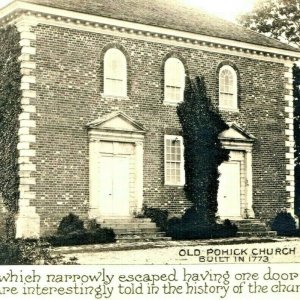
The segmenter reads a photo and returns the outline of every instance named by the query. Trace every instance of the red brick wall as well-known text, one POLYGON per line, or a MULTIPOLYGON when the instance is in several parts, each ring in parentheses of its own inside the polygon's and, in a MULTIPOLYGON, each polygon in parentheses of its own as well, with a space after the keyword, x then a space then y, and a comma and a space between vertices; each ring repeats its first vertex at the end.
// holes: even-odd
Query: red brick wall
POLYGON ((253 159, 253 200, 256 213, 268 217, 278 208, 284 206, 287 195, 285 191, 284 82, 284 66, 280 64, 221 54, 203 52, 198 50, 155 43, 48 26, 39 25, 36 29, 37 35, 36 74, 37 78, 36 129, 37 170, 36 199, 37 212, 41 217, 41 233, 48 232, 55 229, 58 221, 70 212, 74 212, 83 218, 87 218, 89 196, 88 177, 88 139, 85 124, 112 111, 121 110, 147 128, 144 147, 144 203, 149 206, 167 208, 173 213, 179 213, 189 205, 184 197, 183 188, 164 186, 163 153, 163 135, 180 129, 175 107, 163 105, 163 62, 170 53, 175 53, 183 58, 188 74, 192 77, 204 74, 209 94, 215 104, 218 98, 217 77, 218 66, 225 61, 231 61, 239 72, 239 95, 240 111, 236 113, 223 113, 225 120, 236 122, 257 138, 254 144, 253 159), (115 43, 122 46, 128 58, 128 99, 105 99, 101 96, 103 83, 103 74, 102 63, 103 51, 109 43, 115 43))

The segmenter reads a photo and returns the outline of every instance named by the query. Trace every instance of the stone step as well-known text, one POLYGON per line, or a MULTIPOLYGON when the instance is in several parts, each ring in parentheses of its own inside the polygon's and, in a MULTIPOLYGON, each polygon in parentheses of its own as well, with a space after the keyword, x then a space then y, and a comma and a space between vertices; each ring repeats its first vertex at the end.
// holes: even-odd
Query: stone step
POLYGON ((153 238, 164 237, 167 235, 163 232, 156 232, 152 233, 126 233, 118 234, 116 235, 116 239, 125 239, 133 237, 146 238, 153 238))
POLYGON ((267 226, 266 225, 262 225, 252 224, 253 225, 248 225, 238 226, 238 230, 241 231, 247 231, 251 230, 254 231, 264 231, 268 230, 267 226))
POLYGON ((155 233, 159 231, 160 230, 156 227, 154 228, 134 228, 136 229, 128 228, 113 228, 115 234, 123 234, 127 233, 131 234, 148 233, 155 233))
POLYGON ((251 223, 235 223, 236 225, 241 227, 244 226, 266 226, 266 224, 262 222, 258 223, 258 222, 253 223, 255 222, 251 223))
POLYGON ((238 226, 247 226, 256 225, 260 226, 258 225, 266 226, 266 223, 262 222, 254 222, 242 223, 236 222, 234 223, 238 226))
POLYGON ((262 222, 257 222, 241 223, 235 222, 235 224, 239 227, 255 226, 266 226, 266 224, 262 222))
POLYGON ((238 230, 237 233, 243 232, 241 233, 247 233, 251 234, 256 235, 256 233, 260 233, 263 234, 268 232, 271 230, 267 230, 268 229, 264 230, 238 230))
POLYGON ((233 222, 238 226, 238 232, 264 232, 269 231, 269 229, 265 223, 258 219, 247 219, 243 220, 239 220, 233 222))
POLYGON ((255 222, 251 223, 233 223, 239 227, 244 227, 255 226, 259 226, 266 227, 266 224, 261 222, 255 222))
POLYGON ((259 219, 243 219, 239 220, 234 220, 231 222, 238 223, 264 223, 259 219))
POLYGON ((248 224, 235 224, 240 228, 255 227, 266 227, 268 226, 264 223, 250 223, 248 224))
POLYGON ((131 224, 131 223, 135 224, 139 223, 140 224, 148 223, 152 223, 150 218, 124 218, 117 217, 115 218, 111 218, 103 219, 102 218, 101 223, 106 224, 119 224, 123 223, 127 224, 131 224))
POLYGON ((145 242, 150 242, 167 241, 172 239, 170 237, 166 237, 164 232, 160 232, 159 229, 153 221, 152 223, 150 218, 139 218, 117 217, 112 218, 106 218, 101 220, 97 220, 99 224, 103 227, 112 228, 116 236, 116 241, 120 243, 145 242))
POLYGON ((238 230, 237 235, 239 237, 249 237, 253 236, 262 237, 273 237, 277 235, 276 231, 271 231, 265 223, 258 219, 246 219, 242 220, 238 220, 233 222, 238 226, 238 230))
POLYGON ((119 223, 102 223, 102 226, 114 229, 125 229, 129 230, 134 229, 141 229, 156 228, 156 224, 154 223, 119 223))
POLYGON ((250 237, 254 236, 263 237, 273 237, 277 235, 277 232, 275 231, 250 231, 246 232, 242 231, 238 231, 237 233, 237 237, 250 237))
POLYGON ((169 237, 136 237, 132 236, 134 237, 126 238, 121 238, 117 239, 117 243, 124 243, 141 242, 154 242, 165 241, 169 241, 172 239, 169 237))

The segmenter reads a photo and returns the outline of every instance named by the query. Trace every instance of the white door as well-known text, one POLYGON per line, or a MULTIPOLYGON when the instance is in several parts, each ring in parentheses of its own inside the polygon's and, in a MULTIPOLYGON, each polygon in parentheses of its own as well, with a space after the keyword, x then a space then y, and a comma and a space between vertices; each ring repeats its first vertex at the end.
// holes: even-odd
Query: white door
POLYGON ((100 162, 100 205, 101 215, 106 216, 129 216, 129 156, 109 155, 102 155, 100 162))
POLYGON ((241 217, 241 204, 240 189, 241 191, 240 184, 240 162, 236 161, 229 162, 225 162, 220 165, 219 169, 220 175, 219 179, 218 202, 218 212, 220 217, 223 218, 237 217, 241 217))

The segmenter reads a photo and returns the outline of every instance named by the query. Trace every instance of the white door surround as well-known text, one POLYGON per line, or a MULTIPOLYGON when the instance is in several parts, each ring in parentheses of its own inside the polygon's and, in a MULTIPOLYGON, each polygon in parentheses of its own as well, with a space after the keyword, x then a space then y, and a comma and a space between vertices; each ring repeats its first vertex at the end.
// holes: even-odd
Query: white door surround
POLYGON ((252 149, 255 138, 252 134, 247 133, 234 123, 229 124, 229 129, 222 132, 219 136, 220 139, 224 148, 230 150, 229 154, 230 158, 228 162, 225 162, 219 167, 220 175, 219 179, 220 181, 218 193, 218 201, 219 209, 218 213, 221 219, 229 218, 230 219, 235 219, 254 218, 255 216, 252 206, 252 149))
POLYGON ((125 114, 121 112, 115 112, 87 124, 89 141, 89 181, 90 185, 89 218, 94 219, 98 219, 110 217, 129 217, 141 212, 143 203, 143 148, 145 131, 143 127, 125 114))

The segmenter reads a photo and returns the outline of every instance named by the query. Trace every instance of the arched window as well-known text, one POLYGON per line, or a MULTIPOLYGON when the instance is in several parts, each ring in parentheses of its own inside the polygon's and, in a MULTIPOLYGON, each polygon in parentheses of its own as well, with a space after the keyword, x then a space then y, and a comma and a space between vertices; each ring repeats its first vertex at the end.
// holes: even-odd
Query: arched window
POLYGON ((165 102, 171 104, 175 104, 180 102, 183 101, 184 90, 185 82, 185 69, 182 62, 179 59, 171 57, 165 62, 164 75, 165 79, 164 82, 165 84, 164 89, 165 93, 164 98, 165 102))
POLYGON ((237 94, 237 76, 236 71, 231 67, 232 66, 226 65, 222 67, 221 68, 219 72, 219 107, 222 109, 229 109, 236 110, 238 109, 237 94))
POLYGON ((105 53, 104 58, 104 95, 121 96, 127 96, 127 63, 125 55, 119 50, 115 48, 111 48, 105 53))

